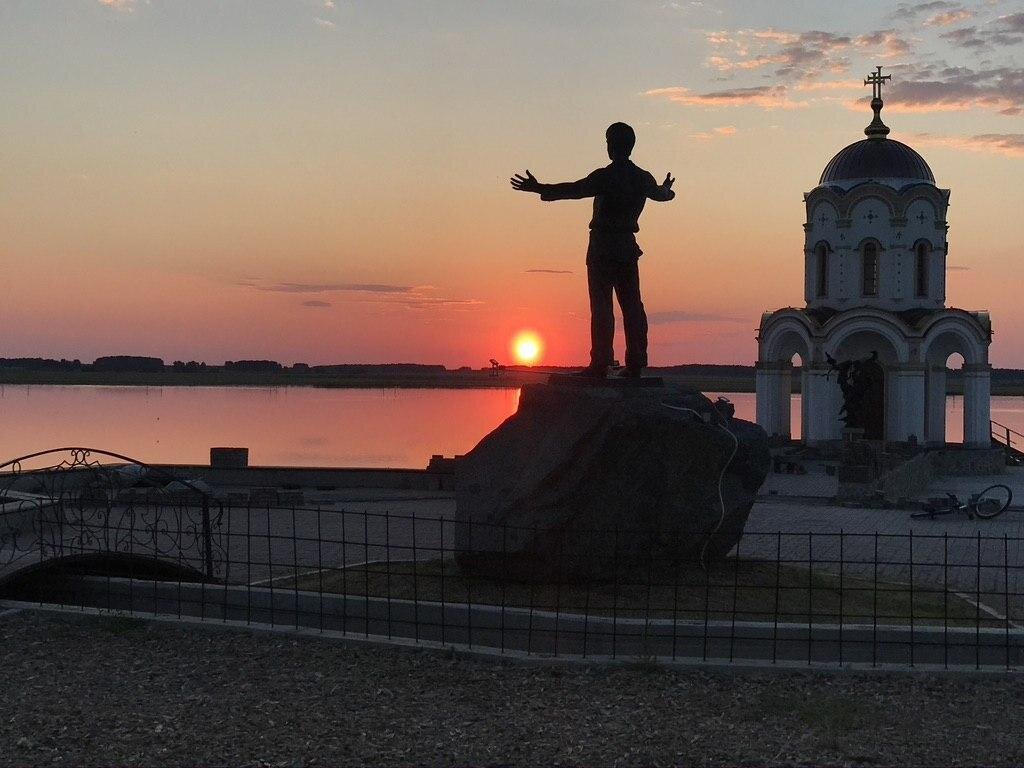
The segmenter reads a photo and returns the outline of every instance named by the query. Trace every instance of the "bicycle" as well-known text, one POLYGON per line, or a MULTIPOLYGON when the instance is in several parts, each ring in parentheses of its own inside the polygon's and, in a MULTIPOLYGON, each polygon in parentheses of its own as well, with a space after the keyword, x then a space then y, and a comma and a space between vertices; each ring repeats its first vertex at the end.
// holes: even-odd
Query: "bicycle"
POLYGON ((1007 485, 995 484, 976 494, 972 494, 966 503, 962 502, 955 493, 947 493, 947 499, 931 500, 923 511, 912 513, 911 518, 924 518, 933 519, 939 516, 960 512, 964 512, 969 519, 977 519, 987 520, 992 519, 1003 513, 1009 507, 1012 500, 1012 491, 1007 485))

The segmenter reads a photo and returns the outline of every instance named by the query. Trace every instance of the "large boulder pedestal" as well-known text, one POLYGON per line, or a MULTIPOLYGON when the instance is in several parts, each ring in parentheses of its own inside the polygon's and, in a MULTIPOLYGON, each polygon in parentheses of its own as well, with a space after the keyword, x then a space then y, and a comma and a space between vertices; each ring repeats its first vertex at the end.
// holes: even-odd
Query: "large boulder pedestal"
POLYGON ((456 472, 457 517, 455 543, 457 563, 466 575, 498 578, 577 581, 609 577, 623 569, 723 558, 739 539, 756 495, 770 468, 767 434, 757 425, 731 417, 700 393, 672 386, 632 386, 610 383, 587 386, 569 382, 529 385, 522 390, 518 410, 459 462, 456 472))

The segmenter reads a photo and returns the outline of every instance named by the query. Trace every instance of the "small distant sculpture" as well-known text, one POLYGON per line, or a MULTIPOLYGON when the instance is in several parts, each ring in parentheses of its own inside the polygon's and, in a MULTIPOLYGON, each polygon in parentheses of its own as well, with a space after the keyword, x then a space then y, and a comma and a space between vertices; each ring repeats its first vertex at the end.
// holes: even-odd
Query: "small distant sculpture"
POLYGON ((652 174, 634 164, 629 158, 636 140, 635 133, 629 125, 619 122, 611 125, 606 131, 607 151, 612 163, 575 182, 542 185, 527 169, 524 175, 516 174, 509 180, 515 190, 540 194, 543 201, 594 198, 590 240, 586 258, 591 312, 591 334, 592 344, 590 365, 579 373, 585 377, 604 378, 614 358, 613 345, 614 330, 613 291, 617 298, 622 312, 626 341, 625 367, 621 376, 639 378, 648 362, 647 347, 648 324, 640 293, 638 260, 642 253, 634 236, 639 230, 638 220, 647 199, 664 202, 674 199, 672 174, 668 174, 660 186, 652 174))
POLYGON ((884 394, 883 388, 884 376, 878 360, 878 352, 873 350, 867 358, 860 360, 848 360, 838 363, 831 355, 825 354, 831 371, 835 371, 844 401, 839 414, 846 427, 864 430, 866 438, 881 438, 884 430, 882 418, 883 414, 884 394))

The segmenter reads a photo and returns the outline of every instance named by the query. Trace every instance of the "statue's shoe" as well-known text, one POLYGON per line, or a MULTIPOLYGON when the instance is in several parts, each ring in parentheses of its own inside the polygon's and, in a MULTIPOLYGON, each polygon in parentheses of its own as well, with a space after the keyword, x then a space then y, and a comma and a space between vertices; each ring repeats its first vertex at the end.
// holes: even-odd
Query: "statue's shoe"
POLYGON ((605 379, 607 376, 607 366, 602 366, 590 365, 583 369, 572 374, 574 377, 597 379, 605 379))
POLYGON ((627 366, 617 373, 620 378, 631 379, 641 379, 643 374, 643 369, 639 367, 635 367, 627 366))

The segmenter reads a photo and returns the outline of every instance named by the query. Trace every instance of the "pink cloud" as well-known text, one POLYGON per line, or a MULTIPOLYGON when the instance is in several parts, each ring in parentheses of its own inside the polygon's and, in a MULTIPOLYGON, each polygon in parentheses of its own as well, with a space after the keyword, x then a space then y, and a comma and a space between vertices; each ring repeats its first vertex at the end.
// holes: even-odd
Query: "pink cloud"
POLYGON ((703 93, 696 93, 685 87, 679 86, 647 90, 643 95, 667 100, 688 106, 715 107, 738 106, 756 106, 768 110, 801 108, 807 106, 807 102, 797 102, 792 100, 786 87, 781 85, 730 89, 703 93))
POLYGON ((904 56, 910 53, 911 47, 910 42, 895 30, 881 30, 868 34, 858 36, 854 42, 857 48, 869 51, 884 58, 892 58, 904 56))
POLYGON ((734 136, 738 132, 736 127, 731 125, 726 125, 713 128, 709 131, 704 131, 690 135, 690 138, 705 141, 711 140, 717 138, 729 137, 734 136))
POLYGON ((963 22, 973 17, 974 12, 966 9, 959 9, 936 14, 925 20, 923 25, 931 27, 942 27, 949 26, 963 22))
POLYGON ((914 141, 919 144, 945 147, 960 150, 991 153, 1011 157, 1024 157, 1024 134, 982 134, 970 136, 953 136, 922 133, 914 136, 914 141))

